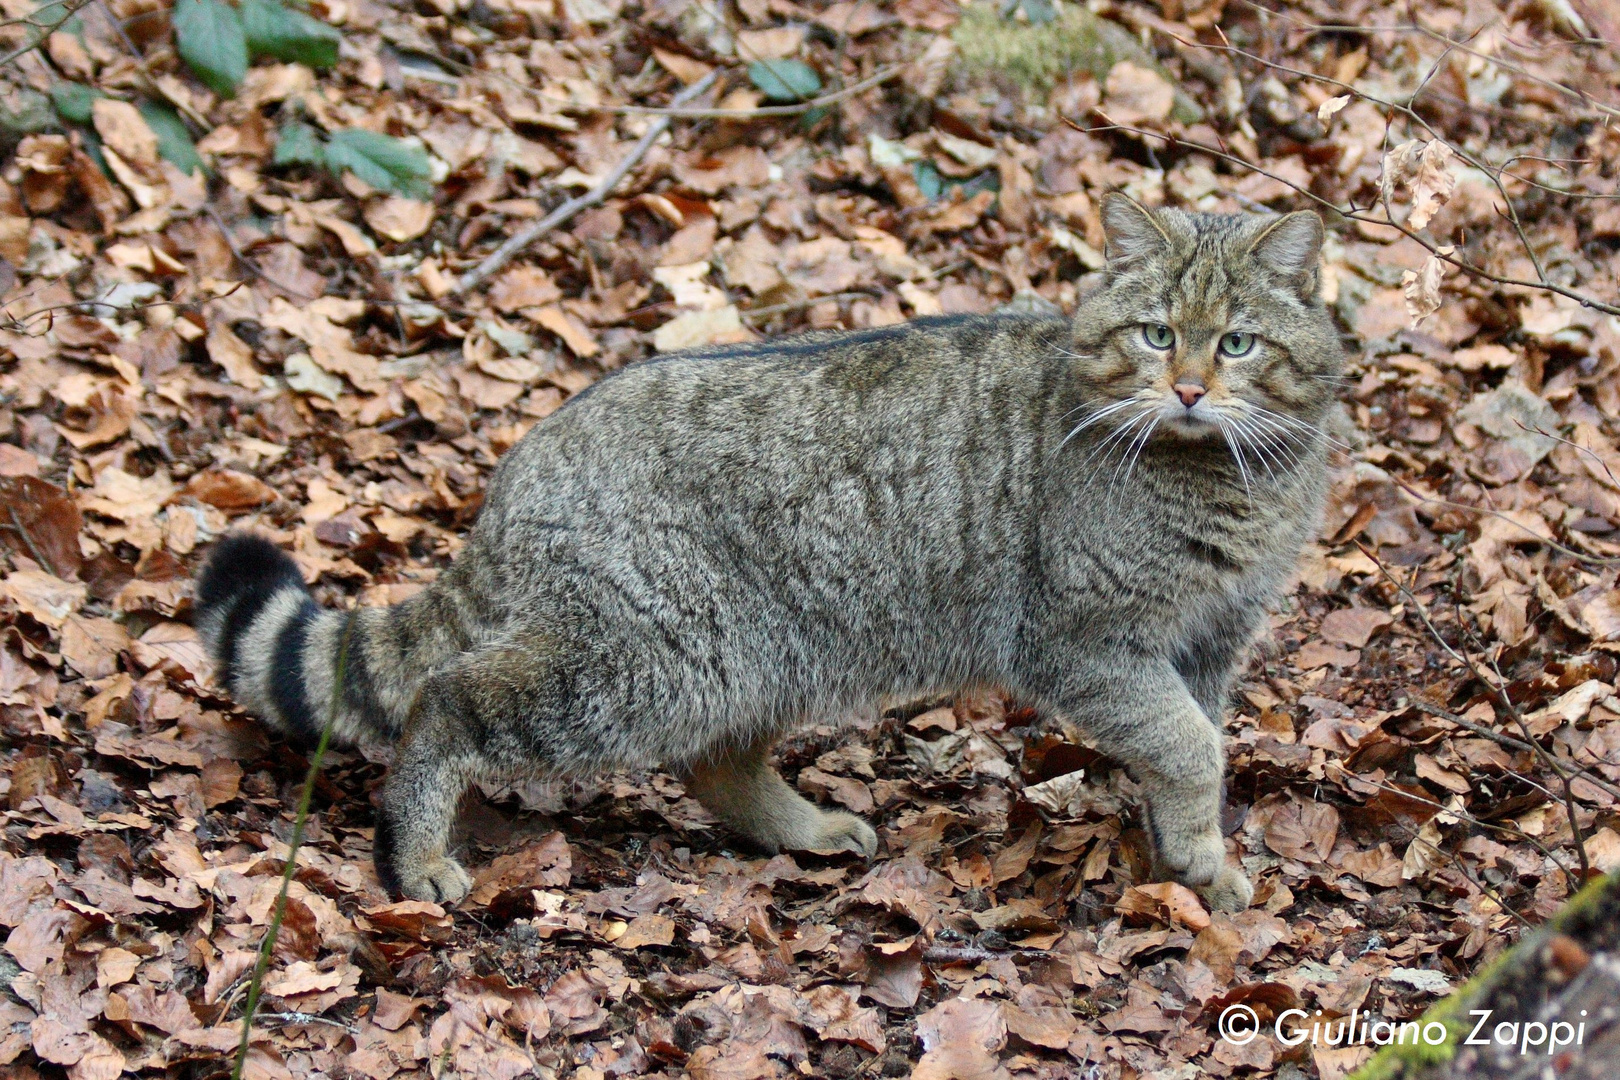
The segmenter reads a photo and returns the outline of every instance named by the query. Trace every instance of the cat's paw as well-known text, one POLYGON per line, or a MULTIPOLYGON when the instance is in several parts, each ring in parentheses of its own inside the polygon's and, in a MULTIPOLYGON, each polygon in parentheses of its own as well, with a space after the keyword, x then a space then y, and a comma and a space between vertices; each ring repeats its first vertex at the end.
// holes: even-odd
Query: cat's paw
POLYGON ((820 811, 820 819, 815 840, 806 846, 817 851, 852 851, 870 859, 875 856, 877 849, 877 835, 868 823, 856 815, 841 811, 820 811))
POLYGON ((1196 889, 1204 888, 1216 881, 1226 865, 1226 854, 1224 842, 1219 831, 1213 828, 1197 833, 1159 837, 1155 856, 1159 875, 1171 878, 1196 889))
POLYGON ((396 868, 399 891, 405 898, 433 902, 447 905, 456 903, 468 894, 472 886, 472 879, 463 867, 454 859, 447 856, 439 856, 396 868))
POLYGON ((1211 882, 1196 889, 1213 911, 1239 912, 1248 908, 1252 901, 1254 892, 1253 885, 1241 869, 1228 864, 1222 866, 1211 882))

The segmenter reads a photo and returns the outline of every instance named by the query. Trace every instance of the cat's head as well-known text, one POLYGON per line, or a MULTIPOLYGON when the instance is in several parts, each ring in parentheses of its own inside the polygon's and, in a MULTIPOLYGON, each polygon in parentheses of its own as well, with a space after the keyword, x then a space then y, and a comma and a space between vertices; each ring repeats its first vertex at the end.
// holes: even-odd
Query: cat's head
POLYGON ((1292 441, 1320 424, 1343 362, 1337 330, 1319 295, 1319 261, 1324 229, 1316 213, 1306 211, 1277 216, 1200 214, 1168 209, 1149 210, 1121 194, 1110 194, 1101 205, 1108 255, 1101 284, 1084 298, 1075 318, 1074 357, 1094 405, 1082 424, 1101 423, 1111 429, 1133 422, 1133 431, 1165 438, 1224 440, 1229 443, 1292 441))

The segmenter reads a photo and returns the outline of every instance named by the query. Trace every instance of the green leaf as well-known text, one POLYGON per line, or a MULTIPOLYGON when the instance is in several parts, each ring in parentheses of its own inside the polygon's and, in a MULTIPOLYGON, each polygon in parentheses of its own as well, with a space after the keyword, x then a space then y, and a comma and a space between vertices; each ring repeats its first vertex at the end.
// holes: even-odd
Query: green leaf
POLYGON ((248 50, 241 19, 236 10, 222 0, 176 0, 172 16, 179 54, 205 84, 223 96, 232 96, 244 77, 248 66, 248 50))
POLYGON ((753 61, 748 68, 749 80, 770 101, 780 103, 793 103, 814 97, 822 90, 822 82, 815 70, 801 61, 789 59, 753 61))
POLYGON ((44 94, 25 86, 13 85, 0 87, 0 129, 14 133, 25 134, 50 129, 58 126, 58 118, 48 97, 44 94))
POLYGON ((102 147, 102 141, 94 129, 90 128, 83 132, 83 148, 99 169, 108 179, 117 182, 105 158, 102 147))
POLYGON ((333 133, 326 148, 326 166, 338 176, 346 169, 374 188, 414 198, 428 198, 431 194, 431 162, 425 149, 402 140, 363 129, 351 128, 333 133))
POLYGON ((58 82, 51 86, 49 93, 57 113, 64 120, 72 123, 87 124, 91 122, 93 104, 98 99, 105 96, 99 89, 75 82, 58 82))
POLYGON ((930 202, 937 200, 945 190, 945 179, 935 164, 928 160, 919 160, 913 164, 913 176, 922 194, 930 202))
POLYGON ((253 56, 268 56, 288 62, 298 62, 317 69, 329 68, 337 64, 341 34, 336 28, 297 10, 273 0, 242 0, 239 11, 248 46, 253 56))
POLYGON ((1052 22, 1057 18, 1057 12, 1051 0, 1021 0, 1022 7, 1030 23, 1037 26, 1052 22))
POLYGON ((197 152, 189 132, 173 107, 143 98, 137 105, 139 111, 157 138, 159 154, 188 175, 194 175, 198 170, 207 171, 206 166, 197 152))
POLYGON ((284 165, 297 163, 322 166, 326 162, 325 150, 317 132, 309 125, 297 120, 289 120, 279 131, 272 164, 284 165))

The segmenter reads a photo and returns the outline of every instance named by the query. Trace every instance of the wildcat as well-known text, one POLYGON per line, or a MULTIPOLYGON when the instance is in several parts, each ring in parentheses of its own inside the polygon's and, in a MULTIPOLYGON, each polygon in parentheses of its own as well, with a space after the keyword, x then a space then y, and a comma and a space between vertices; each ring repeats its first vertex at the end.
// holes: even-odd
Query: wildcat
POLYGON ((1158 867, 1226 910, 1246 907, 1253 887, 1227 858, 1219 821, 1223 790, 1222 715, 1238 663, 1317 523, 1325 491, 1325 418, 1343 358, 1336 329, 1317 292, 1322 223, 1310 211, 1266 218, 1150 210, 1118 194, 1102 203, 1108 263, 1072 319, 999 316, 920 319, 909 324, 678 353, 628 367, 579 394, 503 457, 464 551, 428 590, 392 608, 326 612, 314 604, 292 560, 261 536, 229 535, 213 547, 197 586, 197 622, 232 695, 275 727, 310 742, 332 714, 336 740, 398 740, 396 759, 383 787, 374 851, 381 882, 406 897, 451 902, 468 893, 470 877, 446 850, 458 802, 473 778, 518 774, 565 775, 662 764, 720 819, 763 848, 878 850, 875 831, 859 817, 806 802, 768 764, 772 744, 797 725, 843 718, 885 697, 992 684, 1082 727, 1141 781, 1158 867))

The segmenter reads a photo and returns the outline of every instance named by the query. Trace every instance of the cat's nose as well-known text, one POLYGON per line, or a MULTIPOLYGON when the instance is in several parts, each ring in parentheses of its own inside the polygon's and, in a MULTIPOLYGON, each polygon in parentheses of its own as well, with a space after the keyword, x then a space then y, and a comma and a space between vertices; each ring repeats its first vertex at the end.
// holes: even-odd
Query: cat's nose
POLYGON ((1191 409, 1206 393, 1206 388, 1201 380, 1189 377, 1177 382, 1173 385, 1172 389, 1184 406, 1191 409))

